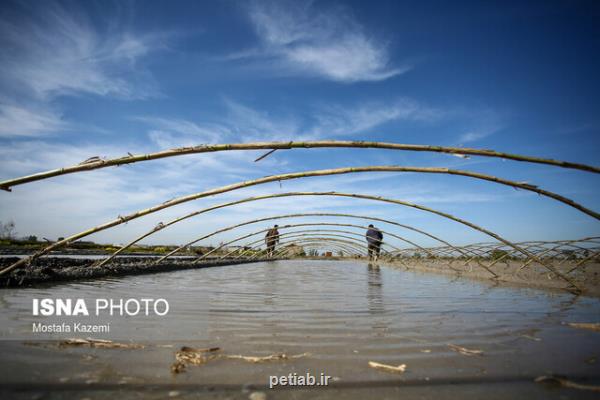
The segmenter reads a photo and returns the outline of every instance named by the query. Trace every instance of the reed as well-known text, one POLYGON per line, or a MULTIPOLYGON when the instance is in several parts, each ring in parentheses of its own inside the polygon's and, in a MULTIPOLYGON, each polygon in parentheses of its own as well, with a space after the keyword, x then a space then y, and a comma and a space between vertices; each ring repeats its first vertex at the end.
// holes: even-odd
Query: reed
POLYGON ((600 173, 600 167, 578 163, 524 155, 514 154, 487 149, 438 146, 366 141, 344 141, 325 140, 321 141, 275 142, 242 143, 203 145, 171 149, 153 153, 133 155, 110 159, 102 159, 98 157, 93 157, 78 164, 29 175, 0 182, 0 189, 10 191, 12 187, 57 176, 109 167, 184 155, 226 151, 295 149, 300 148, 306 149, 313 148, 368 148, 407 151, 430 152, 499 158, 516 161, 543 164, 558 167, 574 169, 596 173, 600 173))

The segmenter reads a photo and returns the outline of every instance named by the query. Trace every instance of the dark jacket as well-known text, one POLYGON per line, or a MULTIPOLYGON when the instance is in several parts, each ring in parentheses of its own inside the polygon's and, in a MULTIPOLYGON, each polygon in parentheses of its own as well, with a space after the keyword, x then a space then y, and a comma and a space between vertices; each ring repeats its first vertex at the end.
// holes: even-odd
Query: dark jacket
POLYGON ((275 228, 271 228, 267 233, 265 237, 265 241, 268 245, 270 243, 274 244, 279 242, 279 233, 277 229, 275 228))
POLYGON ((380 244, 383 239, 383 234, 378 229, 373 227, 368 229, 366 234, 366 238, 369 244, 380 244))

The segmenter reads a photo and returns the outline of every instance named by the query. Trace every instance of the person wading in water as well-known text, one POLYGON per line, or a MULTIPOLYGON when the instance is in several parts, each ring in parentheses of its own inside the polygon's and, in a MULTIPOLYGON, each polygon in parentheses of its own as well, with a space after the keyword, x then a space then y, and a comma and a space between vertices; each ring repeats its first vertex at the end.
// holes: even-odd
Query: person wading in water
POLYGON ((272 257, 275 249, 275 245, 279 242, 279 238, 278 225, 274 225, 274 227, 269 230, 266 234, 265 238, 265 242, 267 247, 267 255, 269 258, 272 257))
POLYGON ((380 253, 381 244, 383 239, 383 235, 379 229, 370 224, 366 233, 366 238, 368 245, 368 253, 370 261, 377 261, 380 253))

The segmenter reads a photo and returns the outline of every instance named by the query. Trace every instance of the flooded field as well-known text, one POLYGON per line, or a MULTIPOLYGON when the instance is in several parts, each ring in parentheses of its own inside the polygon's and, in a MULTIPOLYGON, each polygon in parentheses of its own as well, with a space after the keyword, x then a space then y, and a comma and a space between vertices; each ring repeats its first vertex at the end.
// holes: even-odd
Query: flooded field
POLYGON ((600 385, 600 332, 574 328, 568 322, 600 322, 600 303, 598 299, 548 291, 497 286, 470 280, 344 261, 279 261, 81 282, 28 289, 4 289, 0 291, 0 324, 2 328, 0 376, 1 388, 15 398, 113 398, 116 392, 127 398, 193 398, 199 393, 214 398, 302 398, 336 397, 347 398, 481 398, 527 397, 532 398, 593 398, 598 392, 534 383, 536 376, 559 375, 586 385, 600 385), (109 334, 32 333, 32 324, 41 319, 32 315, 32 298, 165 298, 171 309, 166 316, 110 316, 88 317, 95 322, 112 325, 109 334), (323 390, 297 386, 268 389, 270 377, 293 374, 330 375, 329 386, 323 390), (170 370, 180 347, 220 348, 215 358, 200 365, 190 365, 177 375, 170 370), (123 343, 144 344, 143 348, 96 348, 84 346, 57 346, 54 340, 76 337, 109 339, 123 343), (405 373, 393 373, 369 367, 370 361, 397 366, 406 363, 405 373), (266 356, 286 354, 287 358, 255 363, 237 356, 266 356))

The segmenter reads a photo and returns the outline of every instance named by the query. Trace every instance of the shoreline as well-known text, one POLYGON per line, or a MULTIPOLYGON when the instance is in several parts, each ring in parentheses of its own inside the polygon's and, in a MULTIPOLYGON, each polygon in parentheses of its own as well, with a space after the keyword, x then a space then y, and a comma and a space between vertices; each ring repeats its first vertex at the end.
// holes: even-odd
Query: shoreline
MULTIPOLYGON (((499 276, 495 280, 492 275, 474 261, 454 260, 453 262, 432 260, 414 262, 410 260, 400 261, 392 261, 380 260, 379 264, 395 268, 405 269, 409 271, 416 271, 462 277, 480 281, 495 283, 502 285, 515 287, 540 289, 563 292, 567 291, 572 292, 566 282, 539 264, 532 264, 522 269, 522 262, 512 261, 497 263, 491 270, 499 276)), ((579 294, 597 298, 600 297, 600 263, 588 263, 568 275, 582 290, 579 294)), ((561 273, 566 274, 575 265, 571 263, 566 263, 555 268, 561 273)))

